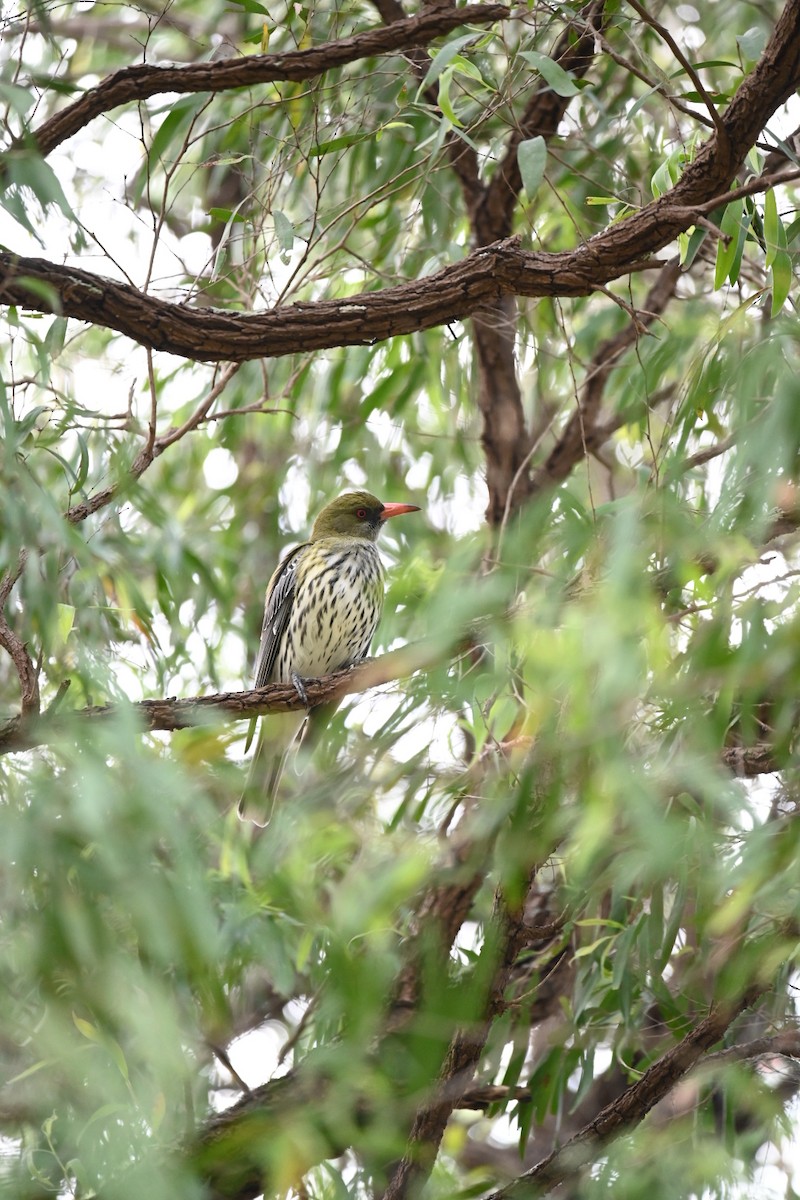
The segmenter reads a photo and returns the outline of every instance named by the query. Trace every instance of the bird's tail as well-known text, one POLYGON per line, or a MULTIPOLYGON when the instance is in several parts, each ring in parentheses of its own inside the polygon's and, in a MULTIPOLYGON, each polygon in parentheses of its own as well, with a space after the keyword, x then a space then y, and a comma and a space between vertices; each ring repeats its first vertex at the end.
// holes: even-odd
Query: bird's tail
MULTIPOLYGON (((292 761, 296 776, 301 776, 339 703, 334 702, 313 707, 308 713, 294 712, 272 715, 261 719, 255 751, 251 763, 246 784, 238 805, 239 818, 265 827, 271 819, 283 776, 288 763, 292 761)), ((298 779, 297 787, 302 787, 298 779)))
POLYGON ((251 761, 246 783, 238 804, 238 814, 241 820, 265 827, 271 819, 282 775, 287 761, 299 743, 306 720, 306 714, 302 712, 288 712, 261 719, 254 753, 251 761))

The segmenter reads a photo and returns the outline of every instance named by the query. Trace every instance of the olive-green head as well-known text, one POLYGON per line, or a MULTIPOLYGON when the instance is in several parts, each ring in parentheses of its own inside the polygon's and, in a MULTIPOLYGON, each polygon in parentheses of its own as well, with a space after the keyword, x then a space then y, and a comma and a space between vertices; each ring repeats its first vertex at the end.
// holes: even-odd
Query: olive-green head
POLYGON ((418 506, 394 503, 383 503, 370 493, 363 491, 345 493, 325 507, 315 521, 311 535, 311 542, 333 536, 361 538, 375 542, 386 519, 409 512, 420 511, 418 506))

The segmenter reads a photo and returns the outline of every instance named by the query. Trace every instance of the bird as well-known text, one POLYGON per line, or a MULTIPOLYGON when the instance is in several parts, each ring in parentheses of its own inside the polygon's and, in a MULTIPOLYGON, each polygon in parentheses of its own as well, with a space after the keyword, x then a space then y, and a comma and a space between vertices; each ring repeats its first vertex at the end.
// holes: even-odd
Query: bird
POLYGON ((327 704, 310 710, 302 679, 323 676, 359 663, 367 654, 382 612, 384 597, 384 573, 376 543, 386 521, 399 515, 419 511, 419 505, 382 502, 366 490, 344 493, 323 508, 315 520, 309 540, 291 550, 278 565, 267 585, 261 636, 254 671, 255 688, 274 682, 292 683, 308 711, 307 716, 291 713, 268 719, 273 735, 263 721, 247 781, 238 809, 240 818, 264 827, 269 822, 288 753, 308 735, 309 724, 324 725, 337 705, 327 704))

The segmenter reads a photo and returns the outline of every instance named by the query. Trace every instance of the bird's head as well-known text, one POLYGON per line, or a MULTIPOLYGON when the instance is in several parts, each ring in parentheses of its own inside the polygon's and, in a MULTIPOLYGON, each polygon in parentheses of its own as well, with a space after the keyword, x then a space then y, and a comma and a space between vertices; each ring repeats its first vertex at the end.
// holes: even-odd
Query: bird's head
POLYGON ((370 493, 363 491, 345 493, 325 507, 316 519, 312 530, 311 541, 332 536, 352 537, 375 541, 385 521, 392 517, 419 510, 418 506, 395 503, 383 503, 370 493))

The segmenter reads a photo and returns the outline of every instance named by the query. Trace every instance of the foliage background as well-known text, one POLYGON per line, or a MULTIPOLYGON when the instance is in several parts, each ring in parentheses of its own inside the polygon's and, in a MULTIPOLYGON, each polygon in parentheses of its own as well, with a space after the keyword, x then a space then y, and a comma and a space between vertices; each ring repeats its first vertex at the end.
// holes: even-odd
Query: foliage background
MULTIPOLYGON (((796 1069, 798 573, 797 164, 789 104, 800 77, 799 5, 566 3, 404 10, 391 1, 282 7, 178 0, 170 5, 44 4, 3 13, 2 346, 1 696, 2 1064, 3 1187, 14 1197, 352 1195, 561 1195, 793 1195, 796 1069), (134 702, 233 691, 246 683, 271 568, 331 495, 359 486, 424 508, 382 541, 391 581, 375 651, 416 646, 338 713, 320 766, 260 836, 236 821, 246 725, 227 710, 178 730, 134 702), (135 64, 186 64, 187 92, 142 93, 148 74, 119 76, 117 104, 91 119, 71 107, 114 72, 135 64), (331 67, 332 43, 396 25, 394 53, 353 50, 331 67), (261 56, 263 79, 217 86, 221 71, 261 56), (303 78, 268 78, 299 51, 303 78), (751 138, 743 129, 752 110, 766 115, 751 138), (78 112, 70 138, 52 120, 78 112)), ((239 717, 280 703, 271 694, 237 700, 239 717)))

